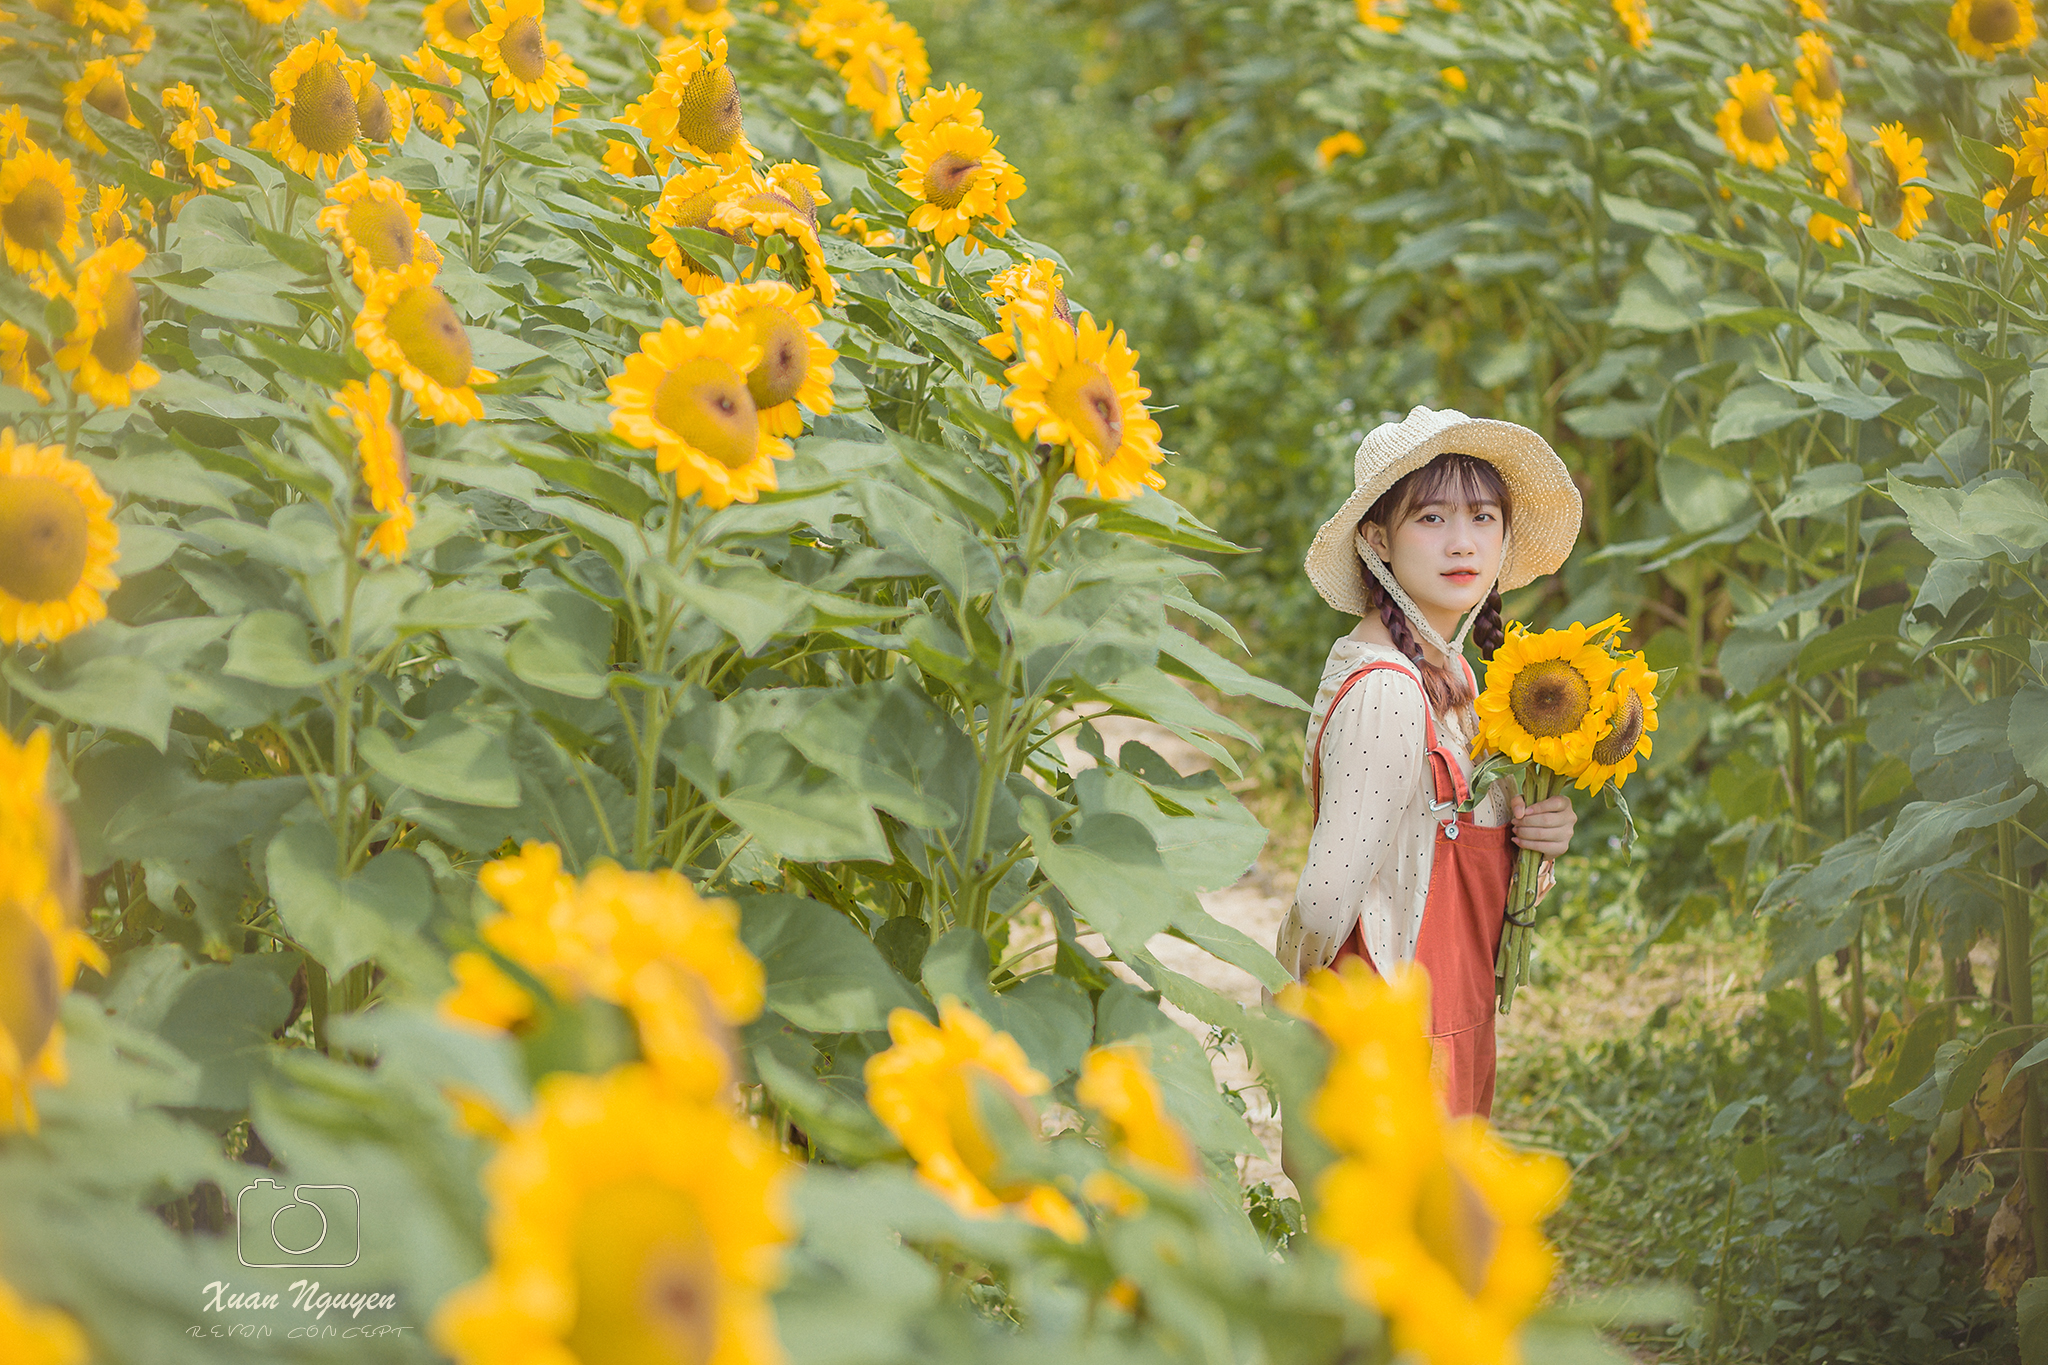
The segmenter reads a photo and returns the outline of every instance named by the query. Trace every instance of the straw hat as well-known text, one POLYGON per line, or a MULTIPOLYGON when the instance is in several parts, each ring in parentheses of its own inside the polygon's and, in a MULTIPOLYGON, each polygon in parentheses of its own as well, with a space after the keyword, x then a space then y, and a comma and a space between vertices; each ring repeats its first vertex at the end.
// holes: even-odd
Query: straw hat
POLYGON ((1305 570, 1323 599, 1340 611, 1364 616, 1366 607, 1355 537, 1360 519, 1395 482, 1444 453, 1464 453, 1494 464, 1509 489, 1513 510, 1498 586, 1505 592, 1559 569, 1576 541, 1582 514, 1582 499, 1561 460, 1539 433, 1506 421, 1472 418, 1461 412, 1416 406, 1402 421, 1381 424, 1363 437, 1354 460, 1355 491, 1318 532, 1305 558, 1305 570))

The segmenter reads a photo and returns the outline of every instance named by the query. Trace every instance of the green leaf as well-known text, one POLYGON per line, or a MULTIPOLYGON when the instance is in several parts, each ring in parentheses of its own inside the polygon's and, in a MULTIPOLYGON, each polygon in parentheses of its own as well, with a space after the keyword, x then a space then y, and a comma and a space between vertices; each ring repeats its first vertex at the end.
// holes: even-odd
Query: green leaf
POLYGON ((876 543, 925 567, 957 601, 993 592, 1001 576, 992 551, 976 537, 970 526, 891 483, 875 480, 862 485, 859 493, 865 521, 876 543))
POLYGON ((872 941, 839 912, 822 903, 795 895, 739 896, 741 939, 762 965, 767 981, 767 1007, 802 1029, 822 1034, 884 1030, 891 1012, 902 1007, 928 1014, 927 1004, 892 970, 872 941))
POLYGON ((1795 477, 1786 497, 1771 512, 1772 521, 1780 521, 1828 512, 1849 502, 1863 492, 1866 486, 1861 468, 1852 462, 1816 466, 1803 471, 1795 477))
POLYGON ((971 740, 914 686, 901 676, 892 682, 813 690, 799 716, 786 723, 788 740, 810 761, 848 780, 862 801, 923 829, 950 829, 964 819, 973 802, 978 762, 971 740))
POLYGON ((1935 1052, 1948 1037, 1948 1020, 1945 1010, 1924 1008, 1904 1031, 1896 1044, 1870 1071, 1845 1091, 1845 1104, 1852 1116, 1867 1123, 1882 1119, 1891 1104, 1919 1085, 1933 1065, 1935 1052))
POLYGON ((1905 609, 1904 603, 1895 603, 1858 616, 1845 624, 1822 631, 1802 647, 1798 656, 1798 670, 1802 680, 1858 664, 1876 647, 1897 642, 1899 626, 1905 609))
POLYGON ((544 610, 545 615, 522 626, 513 636, 506 651, 506 663, 516 677, 534 687, 591 701, 605 695, 615 620, 606 608, 546 575, 532 575, 522 586, 522 596, 544 610))
POLYGON ((480 587, 456 583, 434 588, 409 599, 399 613, 398 623, 403 634, 443 630, 494 629, 530 621, 542 617, 547 609, 527 595, 498 586, 480 587))
POLYGON ((1995 800, 2003 786, 1951 801, 1910 803, 1902 810, 1879 855, 1879 881, 1890 881, 1915 869, 1932 866, 1946 855, 1956 839, 1967 832, 1988 827, 2020 813, 2040 789, 2032 785, 2012 798, 2002 801, 1995 800))
POLYGON ((1811 415, 1814 410, 1803 405, 1780 385, 1766 382, 1751 384, 1733 391, 1716 408, 1709 439, 1712 446, 1717 447, 1755 439, 1811 415))
POLYGON ((2048 688, 2029 682, 2012 699, 2007 737, 2014 759, 2030 779, 2048 784, 2048 688))
POLYGON ((372 728, 360 733, 357 746, 363 760, 388 780, 419 793, 460 804, 498 808, 516 807, 520 800, 519 778, 508 754, 502 729, 444 712, 428 720, 402 750, 387 732, 372 728))
POLYGON ((1933 554, 1944 559, 1983 560, 2002 553, 2015 564, 2025 564, 2048 540, 2048 503, 2035 485, 2021 477, 1988 478, 1969 490, 1908 484, 1893 474, 1886 490, 1906 515, 1914 537, 1933 554))
POLYGON ((347 671, 350 661, 339 659, 318 660, 313 656, 307 627, 297 616, 281 610, 269 609, 252 613, 239 622, 229 640, 225 673, 275 687, 296 690, 310 689, 347 671))
POLYGON ((387 850, 345 879, 338 870, 339 861, 332 832, 316 818, 305 818, 286 825, 268 844, 264 866, 272 897, 289 934, 334 976, 387 951, 397 941, 416 932, 426 922, 434 902, 428 864, 410 850, 387 850))
POLYGON ((154 1032, 198 1066, 191 1090, 177 1101, 190 1107, 227 1111, 247 1108, 251 1082, 268 1072, 274 1046, 271 1033, 283 1026, 291 1010, 292 996, 288 983, 301 961, 292 953, 243 954, 226 965, 194 961, 181 947, 161 942, 125 956, 107 991, 107 1009, 128 1024, 154 1032))
POLYGON ((1802 641, 1784 639, 1776 629, 1762 630, 1735 630, 1722 642, 1716 662, 1724 684, 1731 697, 1744 697, 1783 674, 1799 656, 1804 646, 1802 641))
POLYGON ((1750 485, 1747 479, 1737 478, 1667 451, 1656 466, 1661 501, 1684 532, 1700 533, 1728 524, 1732 518, 1754 503, 1750 485))

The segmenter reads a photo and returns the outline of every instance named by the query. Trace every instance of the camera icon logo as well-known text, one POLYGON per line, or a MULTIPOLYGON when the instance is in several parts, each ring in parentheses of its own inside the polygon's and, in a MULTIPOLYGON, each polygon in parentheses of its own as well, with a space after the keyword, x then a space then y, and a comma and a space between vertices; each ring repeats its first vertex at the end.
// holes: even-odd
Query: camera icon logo
POLYGON ((356 1190, 346 1185, 299 1184, 288 1190, 276 1181, 258 1178, 242 1190, 236 1200, 238 1260, 247 1268, 346 1268, 356 1264, 360 1256, 360 1199, 356 1190))

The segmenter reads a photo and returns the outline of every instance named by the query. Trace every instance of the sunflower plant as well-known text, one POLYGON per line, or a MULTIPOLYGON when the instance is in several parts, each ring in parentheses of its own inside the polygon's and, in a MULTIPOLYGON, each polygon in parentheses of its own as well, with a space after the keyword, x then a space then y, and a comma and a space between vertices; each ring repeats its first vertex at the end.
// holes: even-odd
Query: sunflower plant
MULTIPOLYGON (((1377 1309, 1327 1295, 1329 1252, 1275 1262, 1244 1211, 1236 1171, 1262 1144, 1169 1007, 1235 1032, 1256 1014, 1174 967, 1155 943, 1176 934, 1277 989, 1285 971, 1200 902, 1253 864, 1266 833, 1227 786, 1251 733, 1201 698, 1302 707, 1233 657, 1234 633, 1189 587, 1236 549, 1179 506, 1136 330, 1069 288, 1059 253, 1024 236, 1025 185, 971 88, 934 89, 918 32, 881 3, 438 3, 404 10, 96 3, 0 20, 0 1077, 0 1359, 203 1362, 216 1342, 192 1321, 261 1334, 265 1360, 327 1359, 290 1306, 292 1274, 249 1253, 251 1181, 349 1187, 361 1199, 360 1258, 320 1272, 332 1292, 374 1300, 387 1360, 974 1361, 1271 1340, 1270 1355, 1335 1360, 1378 1348, 1377 1309), (1109 752, 1098 717, 1142 717, 1207 754, 1212 768, 1184 774, 1142 742, 1109 752), (257 1294, 247 1320, 203 1306, 212 1283, 257 1294)), ((1266 1050, 1318 1085, 1308 1026, 1271 1020, 1266 1050)))
MULTIPOLYGON (((1634 840, 1634 823, 1621 787, 1653 745, 1648 735, 1657 728, 1656 674, 1648 669, 1642 653, 1619 647, 1629 624, 1617 615, 1590 626, 1580 623, 1535 632, 1518 622, 1508 623, 1503 643, 1487 662, 1484 687, 1474 703, 1478 720, 1471 802, 1476 802, 1499 780, 1512 780, 1523 801, 1534 804, 1572 787, 1606 797, 1622 813, 1625 845, 1634 840)), ((1498 1010, 1509 1013, 1517 987, 1526 979, 1535 908, 1542 893, 1540 854, 1519 849, 1496 964, 1498 1010)))

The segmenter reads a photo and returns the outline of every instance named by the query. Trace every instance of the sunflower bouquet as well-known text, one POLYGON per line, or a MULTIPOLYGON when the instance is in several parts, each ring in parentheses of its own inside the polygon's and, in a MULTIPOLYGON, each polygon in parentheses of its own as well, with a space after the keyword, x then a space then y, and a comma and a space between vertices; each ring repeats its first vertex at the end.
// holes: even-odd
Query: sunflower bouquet
MULTIPOLYGON (((1657 728, 1656 673, 1648 668, 1641 652, 1620 649, 1617 642, 1629 624, 1618 615, 1591 626, 1579 623, 1538 633, 1514 622, 1487 666, 1485 688, 1476 701, 1478 723, 1474 756, 1484 755, 1472 781, 1474 800, 1496 780, 1513 779, 1526 803, 1540 802, 1571 784, 1588 793, 1604 793, 1622 811, 1628 831, 1634 831, 1620 787, 1651 749, 1650 733, 1657 728)), ((1509 1012, 1515 991, 1526 976, 1541 855, 1519 849, 1496 966, 1497 1008, 1509 1012)))

